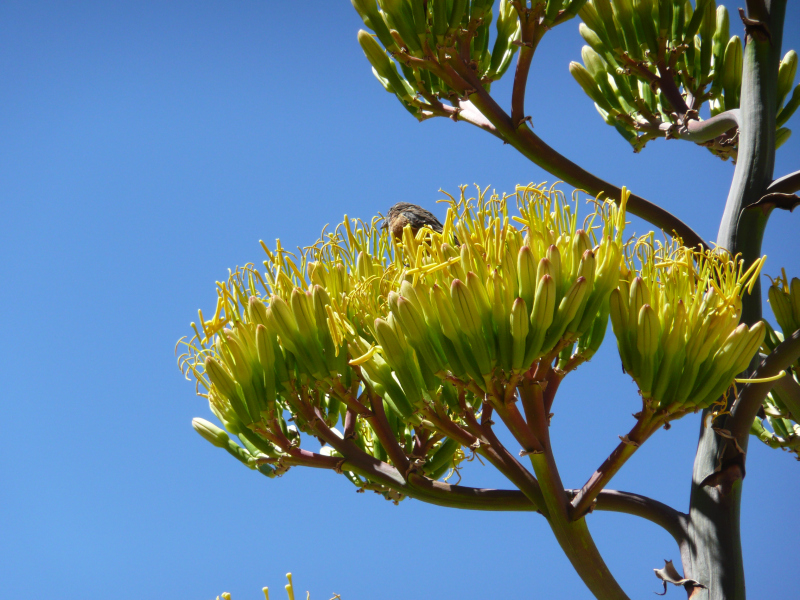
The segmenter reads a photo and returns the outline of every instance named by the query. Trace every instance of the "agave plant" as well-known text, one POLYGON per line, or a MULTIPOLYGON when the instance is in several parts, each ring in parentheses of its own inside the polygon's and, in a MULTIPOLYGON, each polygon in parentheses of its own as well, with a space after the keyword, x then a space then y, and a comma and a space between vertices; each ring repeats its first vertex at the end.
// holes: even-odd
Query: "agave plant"
POLYGON ((294 466, 325 468, 344 474, 357 488, 372 490, 395 502, 407 497, 443 505, 494 510, 535 509, 542 513, 588 585, 608 586, 610 577, 586 528, 583 517, 593 506, 603 509, 603 493, 615 502, 638 502, 627 496, 602 490, 628 458, 656 429, 686 414, 717 404, 763 344, 765 324, 741 325, 741 296, 755 284, 762 260, 744 270, 742 261, 722 251, 692 250, 675 242, 659 244, 650 236, 624 244, 626 189, 619 204, 591 199, 594 210, 580 222, 576 197, 571 203, 556 188, 528 185, 502 197, 479 190, 478 198, 452 198, 442 232, 406 227, 401 240, 393 238, 376 217, 369 223, 349 219, 296 253, 266 247, 263 271, 250 262, 217 285, 218 299, 212 318, 201 317, 179 360, 224 429, 198 417, 192 424, 203 437, 253 469, 273 478, 294 466), (580 491, 564 491, 549 442, 550 412, 562 379, 592 357, 603 341, 610 315, 624 367, 640 388, 643 403, 634 428, 580 491), (478 453, 508 478, 518 491, 483 490, 447 483, 465 458, 478 453), (497 437, 494 418, 512 434, 532 467, 532 474, 497 437))
POLYGON ((349 219, 296 253, 265 246, 264 270, 249 262, 217 285, 218 301, 210 319, 201 315, 179 361, 223 428, 196 418, 195 430, 251 468, 273 478, 295 465, 330 469, 392 501, 412 498, 445 506, 485 510, 536 510, 544 516, 573 566, 596 598, 627 598, 600 556, 585 523, 590 510, 614 510, 647 518, 674 536, 681 555, 683 576, 670 561, 655 573, 663 582, 683 586, 691 598, 744 599, 745 591, 739 513, 749 434, 772 447, 799 451, 800 279, 776 278, 768 296, 782 332, 761 321, 761 242, 771 212, 800 205, 800 171, 774 179, 774 153, 792 132, 785 127, 800 103, 796 52, 781 49, 786 2, 753 0, 739 14, 745 33, 731 36, 731 15, 712 0, 499 0, 351 0, 365 27, 356 37, 380 84, 419 121, 439 117, 469 123, 495 136, 562 181, 587 193, 594 209, 579 222, 576 205, 555 189, 529 185, 503 197, 480 190, 475 198, 451 198, 442 232, 406 230, 395 240, 377 223, 349 219), (556 151, 534 133, 525 105, 528 77, 538 45, 548 31, 578 16, 586 45, 569 70, 602 117, 639 151, 655 137, 696 142, 736 166, 715 247, 674 214, 589 172, 556 151), (634 426, 579 490, 564 490, 549 437, 551 409, 562 380, 594 355, 611 321, 623 368, 638 386, 642 401, 634 426), (643 496, 606 489, 615 472, 660 428, 696 411, 703 415, 687 513, 643 496), (509 479, 513 489, 489 490, 461 485, 461 462, 479 455, 509 479), (626 211, 664 231, 627 242, 623 235, 626 211), (505 75, 516 56, 509 111, 503 110, 491 86, 505 75), (521 448, 517 453, 499 441, 496 428, 505 427, 521 448))
MULTIPOLYGON (((419 120, 442 117, 471 124, 495 136, 552 175, 577 188, 622 202, 622 189, 568 159, 533 132, 536 116, 526 113, 526 90, 537 47, 548 31, 577 17, 583 22, 577 27, 587 45, 569 70, 603 116, 638 152, 653 138, 683 140, 704 146, 722 159, 733 158, 735 167, 716 244, 727 252, 737 276, 725 275, 711 295, 704 283, 696 286, 711 313, 691 315, 686 299, 682 310, 661 291, 661 274, 647 281, 648 266, 639 271, 644 285, 622 285, 611 306, 623 358, 653 410, 683 415, 692 405, 702 410, 703 424, 694 467, 688 513, 676 515, 682 525, 672 529, 682 556, 683 576, 671 565, 655 572, 665 581, 684 586, 692 598, 744 599, 744 569, 739 525, 741 496, 749 431, 772 446, 792 449, 797 413, 788 407, 800 397, 793 365, 800 355, 798 324, 784 319, 786 301, 770 298, 784 337, 759 324, 762 314, 760 284, 752 278, 761 260, 761 245, 767 222, 775 209, 791 209, 800 204, 800 171, 776 177, 775 152, 792 133, 786 126, 800 104, 800 86, 796 85, 797 53, 781 49, 787 2, 754 0, 738 11, 743 33, 738 37, 727 9, 711 0, 553 0, 525 2, 514 0, 351 1, 368 29, 357 36, 378 80, 419 120), (729 372, 745 364, 732 356, 740 349, 755 346, 762 334, 766 342, 740 385, 715 400, 709 399, 725 387, 729 372), (509 111, 491 89, 516 53, 509 111), (697 376, 677 376, 671 369, 686 368, 687 356, 705 357, 697 376), (644 290, 660 299, 657 307, 630 314, 644 290), (734 303, 730 290, 746 284, 753 292, 734 303), (683 329, 696 339, 696 345, 681 349, 678 343, 683 329), (748 329, 728 330, 738 314, 748 329), (678 316, 677 333, 663 327, 678 316), (706 332, 690 330, 707 322, 706 332), (678 404, 690 385, 685 405, 678 404)), ((637 195, 628 196, 626 209, 683 242, 694 252, 710 245, 679 217, 637 195)), ((588 584, 598 598, 626 597, 609 577, 609 585, 588 584)), ((596 478, 603 482, 606 470, 630 450, 612 455, 596 478)), ((660 258, 669 262, 682 259, 671 250, 660 258)), ((705 258, 694 254, 695 267, 702 271, 705 258)), ((782 293, 792 288, 784 278, 782 293)))

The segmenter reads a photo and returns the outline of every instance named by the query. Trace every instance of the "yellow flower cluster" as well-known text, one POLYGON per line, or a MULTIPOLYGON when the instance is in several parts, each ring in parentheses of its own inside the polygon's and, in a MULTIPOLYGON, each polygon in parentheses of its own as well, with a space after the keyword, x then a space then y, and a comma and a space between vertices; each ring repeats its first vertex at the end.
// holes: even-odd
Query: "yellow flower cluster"
MULTIPOLYGON (((324 231, 317 243, 292 254, 278 243, 273 251, 262 243, 267 256, 263 271, 250 264, 231 273, 228 281, 217 283, 218 302, 210 320, 202 317, 179 360, 184 371, 193 375, 223 426, 244 444, 244 449, 207 422, 196 419, 195 428, 214 444, 226 449, 243 462, 271 476, 274 472, 253 457, 278 457, 282 440, 292 442, 310 421, 320 417, 331 428, 344 418, 348 402, 365 391, 383 398, 394 435, 405 446, 411 446, 413 427, 424 419, 424 407, 442 411, 457 420, 465 402, 478 407, 484 394, 497 393, 497 386, 551 364, 558 354, 569 357, 577 343, 576 355, 587 360, 598 348, 606 330, 609 295, 618 282, 625 214, 624 206, 594 201, 595 210, 581 225, 575 205, 553 188, 529 185, 501 198, 480 190, 477 198, 451 198, 442 233, 405 230, 401 240, 392 239, 376 218, 370 223, 346 219, 331 234, 324 231), (286 423, 287 410, 295 425, 286 423)), ((441 435, 428 448, 426 473, 439 478, 464 457, 459 445, 441 435)), ((387 456, 368 425, 360 419, 354 433, 357 443, 383 460, 387 456)))
POLYGON ((747 367, 764 340, 765 325, 760 321, 749 328, 740 323, 742 294, 755 284, 764 259, 757 261, 745 271, 743 261, 733 259, 723 251, 685 248, 675 241, 663 245, 654 241, 652 234, 638 240, 626 257, 619 288, 611 294, 611 318, 624 368, 636 381, 643 396, 651 401, 652 408, 671 415, 705 408, 716 402, 733 382, 735 376, 747 367))

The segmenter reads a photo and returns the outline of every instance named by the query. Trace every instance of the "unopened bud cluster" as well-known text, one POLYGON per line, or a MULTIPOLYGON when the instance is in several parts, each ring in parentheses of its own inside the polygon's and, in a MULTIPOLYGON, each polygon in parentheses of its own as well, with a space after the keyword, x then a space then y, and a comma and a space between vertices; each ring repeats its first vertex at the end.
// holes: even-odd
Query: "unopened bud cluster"
MULTIPOLYGON (((423 2, 400 0, 350 0, 370 32, 361 30, 357 38, 373 69, 373 73, 387 91, 396 95, 405 108, 420 120, 430 116, 433 105, 440 100, 450 100, 478 90, 456 89, 451 72, 454 63, 469 70, 469 81, 474 77, 485 91, 507 71, 519 46, 521 26, 519 16, 513 2, 506 0, 431 0, 423 2)), ((525 14, 537 14, 541 33, 574 17, 586 0, 545 0, 528 9, 523 3, 525 14)), ((458 74, 454 78, 460 83, 465 82, 458 74)))
POLYGON ((782 276, 774 280, 768 291, 768 299, 776 319, 783 332, 783 336, 790 336, 800 328, 800 279, 794 277, 790 283, 786 276, 783 272, 782 276))
MULTIPOLYGON (((447 52, 454 52, 459 39, 468 39, 469 58, 487 90, 492 81, 500 78, 508 68, 517 47, 513 42, 519 38, 519 19, 510 1, 502 0, 499 4, 495 32, 492 32, 493 0, 432 0, 426 3, 393 0, 352 0, 352 4, 374 36, 363 30, 358 33, 359 43, 372 66, 374 74, 388 92, 395 94, 403 105, 414 115, 421 119, 429 104, 427 100, 436 97, 447 98, 456 93, 441 76, 439 62, 447 52), (406 57, 421 61, 410 65, 406 57), (493 47, 489 46, 490 37, 496 38, 493 47), (390 56, 397 58, 397 66, 390 56)), ((550 0, 550 4, 561 6, 562 0, 550 0)))
MULTIPOLYGON (((692 118, 675 104, 675 98, 683 97, 691 110, 699 111, 701 101, 708 100, 712 116, 724 111, 738 108, 740 103, 743 63, 742 40, 736 35, 729 37, 729 11, 712 0, 692 6, 691 2, 664 0, 588 0, 578 14, 583 21, 579 30, 587 44, 582 51, 583 66, 576 62, 570 63, 570 71, 607 123, 613 126, 638 152, 649 140, 659 137, 678 137, 681 133, 681 119, 692 118), (664 76, 675 82, 672 99, 665 90, 664 76)), ((792 90, 797 64, 797 53, 790 49, 781 63, 778 80, 776 148, 787 140, 791 132, 783 126, 800 104, 800 84, 792 90)), ((727 146, 707 145, 711 151, 725 159, 735 155, 735 139, 727 146)))
POLYGON ((751 434, 757 437, 770 447, 791 452, 800 460, 800 424, 796 421, 799 417, 794 414, 789 396, 781 393, 780 388, 775 387, 768 395, 763 404, 763 414, 754 420, 751 430, 751 434))
POLYGON ((756 282, 763 258, 744 271, 743 261, 733 260, 723 252, 689 249, 676 244, 658 245, 648 236, 633 246, 618 287, 611 295, 610 315, 624 369, 634 378, 648 407, 668 419, 713 405, 726 392, 738 374, 746 369, 764 340, 766 328, 762 321, 750 327, 741 323, 741 295, 756 282))
MULTIPOLYGON (((785 376, 787 381, 777 382, 763 403, 763 411, 755 421, 751 430, 752 434, 771 447, 783 449, 794 453, 800 458, 800 405, 792 392, 800 383, 800 361, 797 361, 786 370, 785 376)), ((782 332, 769 330, 764 346, 765 351, 771 352, 787 337, 792 336, 800 327, 800 279, 794 277, 790 282, 784 273, 773 281, 768 292, 769 302, 782 332)))

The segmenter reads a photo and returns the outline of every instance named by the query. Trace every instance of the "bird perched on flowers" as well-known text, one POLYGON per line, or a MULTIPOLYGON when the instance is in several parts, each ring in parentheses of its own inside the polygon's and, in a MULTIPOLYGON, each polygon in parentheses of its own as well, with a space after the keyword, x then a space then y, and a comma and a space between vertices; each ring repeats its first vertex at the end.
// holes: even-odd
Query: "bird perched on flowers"
POLYGON ((384 222, 383 228, 388 228, 394 237, 398 239, 402 239, 403 229, 406 225, 411 225, 412 234, 416 235, 417 231, 423 227, 427 227, 438 233, 442 233, 444 227, 439 220, 429 211, 417 205, 405 202, 399 202, 391 207, 388 212, 384 222))

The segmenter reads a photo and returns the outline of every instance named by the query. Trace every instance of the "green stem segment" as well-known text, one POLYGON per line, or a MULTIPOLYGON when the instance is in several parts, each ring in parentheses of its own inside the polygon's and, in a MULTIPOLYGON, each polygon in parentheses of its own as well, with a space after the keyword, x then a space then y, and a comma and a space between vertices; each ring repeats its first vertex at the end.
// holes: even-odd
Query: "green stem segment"
POLYGON ((558 471, 550 443, 549 434, 541 389, 538 385, 524 386, 519 387, 520 395, 527 395, 527 404, 535 408, 535 415, 530 415, 533 431, 545 451, 528 455, 542 490, 549 514, 548 521, 562 549, 581 578, 595 596, 604 600, 623 600, 628 598, 609 570, 593 541, 584 517, 576 521, 571 520, 569 500, 558 471))
MULTIPOLYGON (((743 61, 742 94, 739 121, 740 130, 738 160, 716 243, 735 254, 740 253, 748 265, 760 256, 767 216, 763 211, 746 209, 762 197, 772 181, 775 151, 775 98, 786 0, 772 0, 766 3, 758 2, 749 3, 750 17, 764 22, 770 33, 770 40, 756 32, 748 33, 743 61)), ((685 576, 706 585, 707 590, 696 590, 692 597, 713 600, 744 600, 746 596, 740 534, 740 512, 744 456, 738 453, 737 459, 718 465, 718 459, 725 454, 729 440, 720 436, 708 424, 708 413, 704 411, 699 443, 694 466, 690 504, 689 543, 684 545, 682 555, 685 576)), ((757 283, 752 294, 743 298, 743 322, 752 324, 761 318, 761 288, 757 283)), ((722 417, 713 424, 726 429, 726 418, 722 417)), ((748 435, 739 440, 740 449, 746 450, 748 435)))
POLYGON ((690 120, 686 123, 685 131, 680 131, 678 135, 682 139, 698 143, 704 143, 712 140, 730 130, 738 127, 739 109, 733 109, 724 112, 702 121, 690 120))

